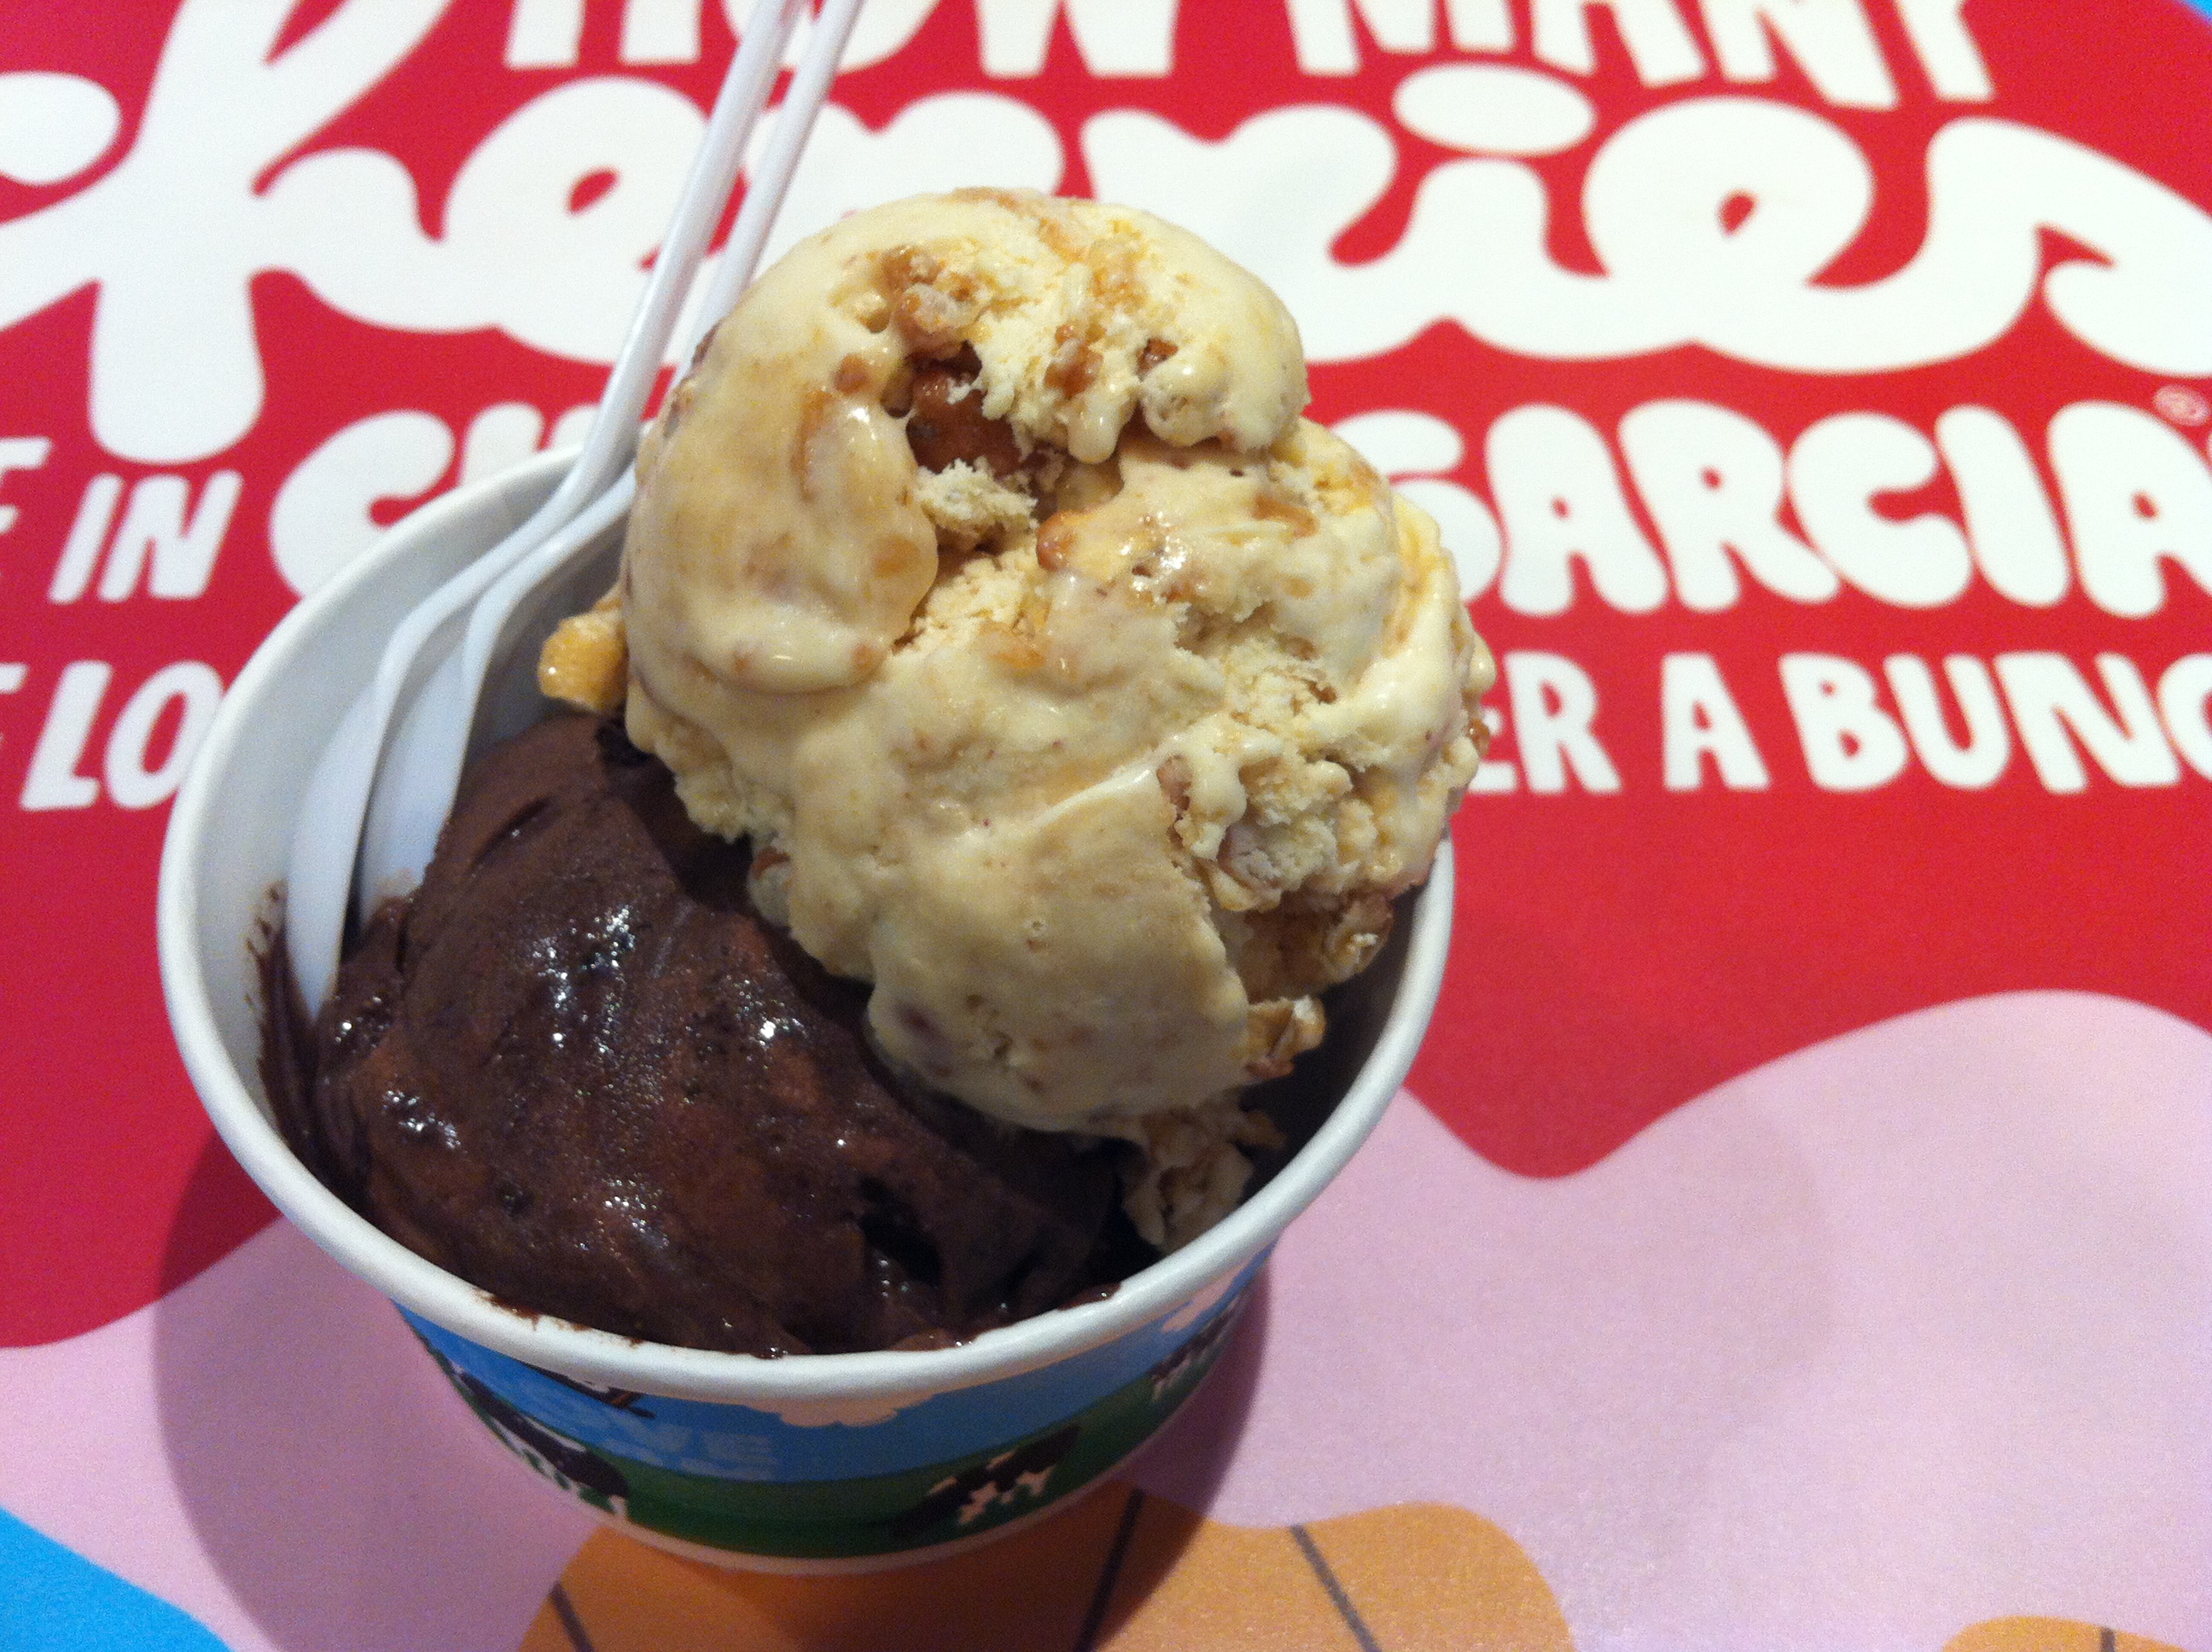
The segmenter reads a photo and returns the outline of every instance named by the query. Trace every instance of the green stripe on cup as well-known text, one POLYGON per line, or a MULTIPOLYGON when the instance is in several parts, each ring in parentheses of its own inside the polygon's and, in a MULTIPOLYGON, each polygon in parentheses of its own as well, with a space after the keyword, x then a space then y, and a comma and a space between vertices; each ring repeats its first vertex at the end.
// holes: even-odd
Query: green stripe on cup
POLYGON ((597 1509, 667 1536, 746 1554, 792 1559, 841 1558, 917 1551, 981 1534, 1042 1509, 1113 1468, 1177 1411, 1218 1357, 1243 1304, 1241 1295, 1165 1366, 1132 1381, 1062 1423, 983 1452, 895 1473, 843 1479, 772 1483, 728 1479, 669 1470, 566 1440, 520 1414, 432 1348, 432 1355, 481 1421, 538 1473, 597 1509))

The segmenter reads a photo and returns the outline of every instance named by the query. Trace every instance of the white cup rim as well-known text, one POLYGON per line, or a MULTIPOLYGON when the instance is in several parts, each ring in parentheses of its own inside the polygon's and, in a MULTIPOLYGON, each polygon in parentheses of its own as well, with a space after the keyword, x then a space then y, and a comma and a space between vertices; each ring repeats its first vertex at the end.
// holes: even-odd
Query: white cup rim
POLYGON ((565 451, 543 455, 511 472, 458 489, 415 512, 300 604, 277 625, 233 683, 174 802, 161 859, 157 920, 161 974, 170 1019, 184 1061, 217 1133, 273 1204, 325 1252, 410 1311, 481 1346, 576 1380, 670 1397, 762 1407, 841 1398, 867 1400, 947 1392, 1016 1376, 1116 1339, 1187 1304, 1264 1250, 1334 1176, 1372 1130, 1410 1069, 1441 990, 1453 910, 1453 866, 1448 833, 1413 908, 1401 979, 1374 1049, 1314 1136, 1266 1185, 1206 1234, 1132 1276, 1103 1300, 1046 1312, 946 1349, 761 1357, 643 1342, 510 1307, 391 1239, 324 1187, 288 1147, 222 1037, 200 953, 198 872, 222 845, 223 782, 246 730, 336 612, 401 556, 488 501, 495 489, 553 483, 572 457, 565 451))

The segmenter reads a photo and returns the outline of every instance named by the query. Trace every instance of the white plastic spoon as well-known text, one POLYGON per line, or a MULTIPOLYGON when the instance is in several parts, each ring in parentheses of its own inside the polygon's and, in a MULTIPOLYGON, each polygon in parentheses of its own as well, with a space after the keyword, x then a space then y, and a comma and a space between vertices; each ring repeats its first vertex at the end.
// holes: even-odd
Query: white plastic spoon
MULTIPOLYGON (((487 673, 520 635, 544 626, 537 594, 560 586, 562 576, 573 564, 598 548, 600 531, 617 514, 586 531, 583 521, 532 551, 507 572, 477 604, 471 616, 453 695, 437 696, 439 724, 417 749, 412 717, 394 751, 404 762, 388 762, 377 793, 392 791, 393 822, 405 821, 405 835, 381 843, 374 808, 364 847, 364 867, 372 873, 381 865, 420 876, 453 804, 487 673)), ((751 280, 862 0, 826 0, 780 110, 704 301, 696 309, 678 359, 685 361, 708 330, 726 314, 751 280)), ((619 493, 626 510, 634 478, 626 476, 608 497, 619 493)))
MULTIPOLYGON (((296 982, 311 1012, 319 1010, 334 979, 373 791, 396 712, 455 694, 463 681, 459 652, 469 614, 478 598, 511 567, 566 528, 588 540, 620 516, 628 499, 609 495, 610 484, 625 482, 641 418, 687 291, 733 186, 750 131, 774 82, 785 42, 805 9, 805 0, 758 0, 720 93, 678 208, 580 456, 553 495, 509 537, 446 584, 396 629, 369 688, 341 721, 310 780, 289 855, 286 904, 287 941, 296 982)), ((411 787, 380 814, 392 823, 388 840, 397 847, 420 829, 411 787)), ((365 902, 391 892, 395 865, 387 859, 358 880, 365 902)), ((427 840, 434 844, 443 807, 427 840)))

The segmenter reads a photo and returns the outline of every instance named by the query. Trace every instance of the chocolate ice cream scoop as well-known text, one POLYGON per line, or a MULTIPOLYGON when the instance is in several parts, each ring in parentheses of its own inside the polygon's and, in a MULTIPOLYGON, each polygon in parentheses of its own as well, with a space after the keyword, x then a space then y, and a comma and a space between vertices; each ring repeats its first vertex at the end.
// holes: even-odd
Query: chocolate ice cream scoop
POLYGON ((1113 1148, 1010 1129, 956 1103, 898 1088, 864 1040, 866 989, 833 978, 747 904, 747 854, 692 825, 663 766, 632 748, 615 726, 567 715, 538 726, 489 755, 467 785, 421 890, 379 914, 350 959, 301 1059, 292 1060, 286 1126, 296 1151, 355 1208, 423 1256, 517 1306, 653 1341, 765 1354, 846 1351, 964 1337, 1056 1305, 1148 1260, 1116 1211, 1113 1148))

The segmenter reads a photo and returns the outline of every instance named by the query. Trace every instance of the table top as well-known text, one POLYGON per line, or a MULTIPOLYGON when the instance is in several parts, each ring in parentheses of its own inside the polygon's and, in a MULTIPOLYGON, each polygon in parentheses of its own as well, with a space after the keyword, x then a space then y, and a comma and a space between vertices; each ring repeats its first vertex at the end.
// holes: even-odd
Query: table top
POLYGON ((733 41, 723 7, 692 0, 195 0, 113 10, 28 2, 0 47, 0 833, 14 944, 1 950, 0 1645, 158 1648, 1205 1647, 2212 1648, 2212 225, 2202 110, 2212 33, 2180 0, 2116 0, 2057 26, 2035 0, 1620 1, 871 0, 777 232, 777 246, 872 200, 979 183, 1100 194, 1183 222, 1276 285, 1306 338, 1314 405, 1440 521, 1501 672, 1492 751, 1455 825, 1460 883, 1451 975, 1421 1060, 1372 1143, 1281 1245, 1220 1372, 1139 1461, 1067 1514, 943 1565, 846 1582, 720 1575, 599 1530, 482 1433, 386 1306, 276 1218, 210 1133, 168 1038, 150 936, 165 807, 225 685, 286 609, 424 498, 571 436, 597 390, 733 41))

